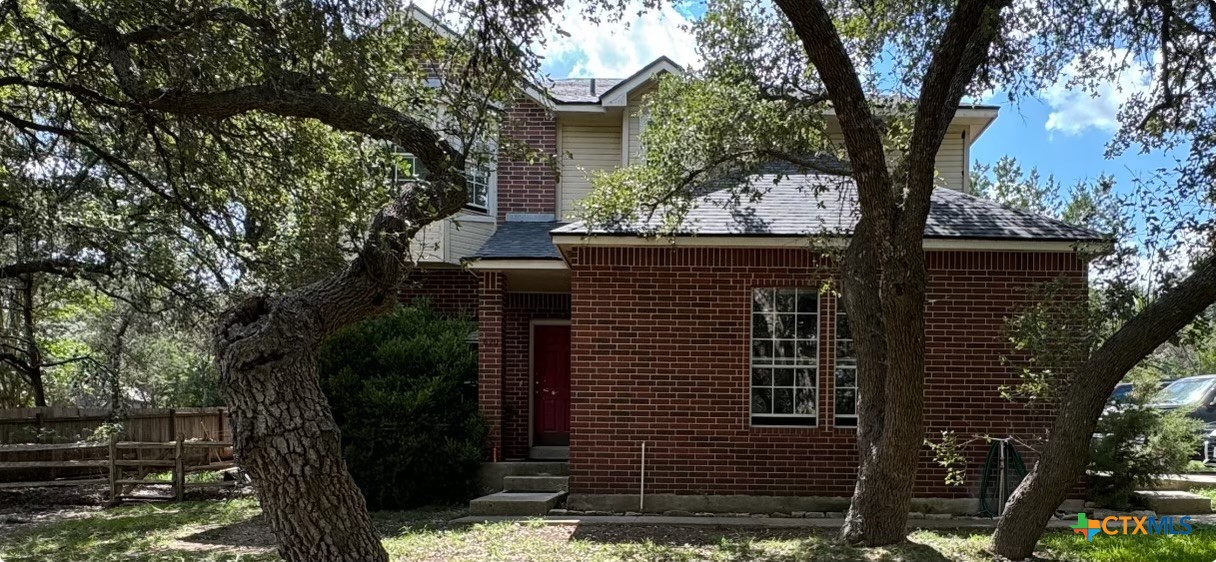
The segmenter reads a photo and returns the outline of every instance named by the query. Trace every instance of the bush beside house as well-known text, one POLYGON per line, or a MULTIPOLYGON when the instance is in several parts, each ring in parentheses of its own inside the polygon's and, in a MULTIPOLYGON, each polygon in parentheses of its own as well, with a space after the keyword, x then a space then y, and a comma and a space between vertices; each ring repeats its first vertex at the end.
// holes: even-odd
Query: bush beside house
POLYGON ((321 382, 342 433, 345 460, 370 509, 404 509, 432 503, 464 501, 472 494, 487 432, 476 405, 477 352, 468 340, 474 325, 465 320, 440 317, 424 301, 341 330, 322 347, 319 359, 321 382))

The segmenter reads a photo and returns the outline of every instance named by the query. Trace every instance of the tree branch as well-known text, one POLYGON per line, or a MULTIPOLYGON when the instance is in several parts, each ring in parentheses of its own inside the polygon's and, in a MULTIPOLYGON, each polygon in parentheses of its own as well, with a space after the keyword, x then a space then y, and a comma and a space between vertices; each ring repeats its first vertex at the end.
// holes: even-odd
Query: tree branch
POLYGON ((32 369, 29 364, 21 357, 13 353, 5 352, 0 352, 0 361, 7 363, 18 370, 23 374, 28 376, 32 369))
POLYGON ((1107 373, 1113 378, 1109 381, 1094 381, 1100 386, 1107 383, 1111 386, 1145 357, 1192 321, 1216 300, 1216 253, 1202 260, 1184 280, 1147 306, 1144 310, 1130 320, 1093 352, 1078 373, 1107 373))
POLYGON ((907 155, 903 162, 908 190, 903 224, 904 234, 920 239, 929 210, 936 156, 943 138, 978 67, 985 60, 989 47, 997 35, 1000 11, 1009 0, 970 0, 959 3, 952 14, 946 28, 934 50, 918 98, 913 130, 907 155))
POLYGON ((884 230, 890 223, 894 206, 882 137, 854 66, 825 6, 818 0, 777 0, 776 3, 789 20, 825 86, 835 112, 840 121, 859 196, 859 203, 864 213, 873 217, 875 225, 884 230))
POLYGON ((141 81, 126 40, 116 29, 95 18, 68 0, 49 0, 48 5, 66 26, 99 45, 106 51, 119 86, 135 103, 146 109, 184 116, 223 119, 251 112, 263 112, 286 117, 316 119, 337 130, 360 133, 375 139, 393 143, 417 156, 433 174, 461 177, 465 156, 426 124, 394 109, 370 101, 353 99, 316 91, 314 82, 305 76, 290 73, 273 77, 260 84, 242 86, 214 92, 197 92, 149 88, 141 81))
POLYGON ((108 275, 113 271, 111 265, 108 261, 102 263, 88 262, 67 258, 50 258, 42 260, 21 262, 0 266, 0 279, 14 278, 29 274, 39 273, 52 274, 71 278, 75 278, 81 273, 108 275))
POLYGON ((277 32, 272 24, 267 20, 256 17, 243 10, 233 7, 220 7, 194 13, 172 26, 156 24, 144 27, 135 31, 121 35, 121 41, 125 44, 142 44, 174 38, 194 27, 206 23, 235 22, 259 33, 265 39, 273 40, 277 32))

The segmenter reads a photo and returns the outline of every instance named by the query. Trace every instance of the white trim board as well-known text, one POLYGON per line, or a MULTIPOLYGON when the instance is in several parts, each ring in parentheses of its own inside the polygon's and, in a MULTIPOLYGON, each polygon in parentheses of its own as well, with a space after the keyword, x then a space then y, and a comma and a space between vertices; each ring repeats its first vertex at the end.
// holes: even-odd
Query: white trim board
POLYGON ((468 268, 474 270, 565 270, 569 269, 565 261, 557 259, 476 259, 468 261, 468 268))

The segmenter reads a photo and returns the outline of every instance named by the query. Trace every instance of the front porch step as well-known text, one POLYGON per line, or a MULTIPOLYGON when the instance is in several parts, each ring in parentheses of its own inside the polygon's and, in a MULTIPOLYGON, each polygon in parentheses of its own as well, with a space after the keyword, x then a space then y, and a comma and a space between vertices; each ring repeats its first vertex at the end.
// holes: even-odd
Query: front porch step
POLYGON ((529 457, 536 460, 550 460, 565 461, 569 459, 569 446, 535 446, 530 448, 529 457))
POLYGON ((569 476, 506 476, 504 479, 504 490, 510 492, 522 492, 526 491, 531 492, 567 492, 569 487, 569 476))
POLYGON ((504 462, 491 462, 483 463, 479 472, 479 487, 482 494, 488 494, 505 490, 505 478, 512 476, 567 476, 569 472, 569 466, 568 462, 506 461, 504 462))
POLYGON ((469 511, 470 515, 490 516, 495 515, 545 515, 559 503, 567 492, 499 492, 471 500, 469 511))

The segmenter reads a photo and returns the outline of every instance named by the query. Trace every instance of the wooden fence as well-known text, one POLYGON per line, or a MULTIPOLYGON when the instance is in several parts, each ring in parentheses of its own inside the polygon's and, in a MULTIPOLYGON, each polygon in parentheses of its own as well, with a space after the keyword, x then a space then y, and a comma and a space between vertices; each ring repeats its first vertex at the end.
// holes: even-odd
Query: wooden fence
MULTIPOLYGON (((0 465, 9 467, 0 471, 0 483, 44 482, 67 478, 92 476, 96 478, 106 477, 106 466, 82 463, 109 460, 105 439, 94 439, 95 431, 110 420, 110 411, 105 409, 65 408, 19 408, 15 409, 0 409, 0 465), (22 465, 13 463, 42 463, 22 465)), ((120 442, 169 443, 181 438, 185 441, 231 442, 231 424, 225 408, 180 408, 176 409, 138 409, 130 411, 126 418, 118 421, 122 429, 116 436, 120 442)), ((217 446, 208 451, 224 461, 232 460, 231 446, 217 446)), ((135 451, 133 460, 162 460, 155 451, 135 451)))
POLYGON ((58 469, 100 473, 86 476, 0 483, 0 489, 9 488, 107 485, 111 503, 118 503, 125 499, 149 500, 154 499, 181 500, 188 488, 238 487, 245 481, 235 470, 235 464, 231 459, 231 441, 186 440, 181 433, 175 440, 166 442, 136 441, 121 441, 116 433, 105 442, 84 442, 61 444, 36 444, 0 445, 0 454, 65 453, 81 458, 70 460, 33 460, 0 462, 0 472, 18 470, 47 475, 58 469), (224 471, 229 473, 227 478, 204 481, 189 481, 189 473, 224 471), (168 488, 171 495, 131 495, 138 487, 168 488), (169 480, 147 477, 168 472, 169 480), (221 458, 224 451, 230 452, 227 459, 221 458), (95 458, 98 452, 105 454, 104 458, 95 458))

